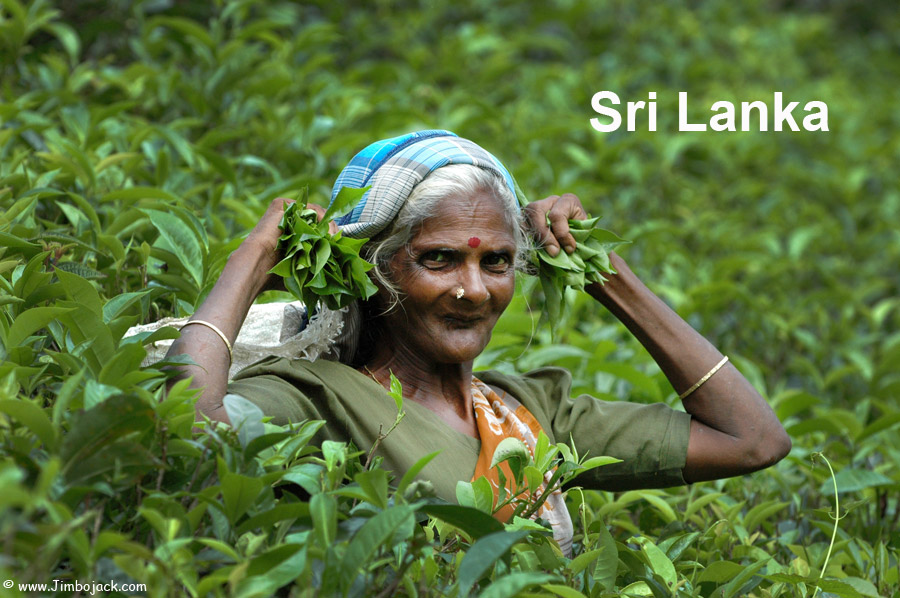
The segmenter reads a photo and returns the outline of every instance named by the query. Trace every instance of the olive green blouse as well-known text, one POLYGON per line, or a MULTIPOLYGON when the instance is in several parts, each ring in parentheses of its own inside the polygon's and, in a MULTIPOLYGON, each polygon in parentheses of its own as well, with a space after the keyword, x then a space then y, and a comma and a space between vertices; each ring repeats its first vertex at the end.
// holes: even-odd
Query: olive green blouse
MULTIPOLYGON (((477 378, 512 395, 537 418, 551 442, 569 442, 570 436, 580 454, 615 456, 623 462, 597 468, 577 478, 575 484, 588 488, 610 490, 661 487, 686 484, 681 474, 685 464, 691 416, 662 404, 637 404, 605 401, 586 395, 570 398, 571 374, 565 369, 547 366, 518 377, 492 371, 476 372, 477 378)), ((311 361, 270 357, 243 369, 228 386, 228 392, 244 397, 256 405, 278 425, 315 418, 326 421, 313 442, 328 440, 352 443, 361 450, 368 451, 381 430, 387 431, 396 419, 396 403, 378 383, 350 367, 334 361, 311 361)), ((404 401, 406 416, 378 449, 386 467, 399 477, 422 457, 437 450, 441 453, 424 468, 418 477, 432 482, 438 496, 454 503, 457 481, 471 481, 480 448, 480 441, 450 428, 428 409, 412 401, 404 401)))

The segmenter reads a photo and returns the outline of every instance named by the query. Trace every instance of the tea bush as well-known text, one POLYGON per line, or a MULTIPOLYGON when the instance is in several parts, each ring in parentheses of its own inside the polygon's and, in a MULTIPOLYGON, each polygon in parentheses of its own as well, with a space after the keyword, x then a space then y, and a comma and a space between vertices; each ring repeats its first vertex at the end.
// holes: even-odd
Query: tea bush
MULTIPOLYGON (((464 596, 900 596, 900 404, 899 176, 897 13, 891 2, 801 1, 667 3, 561 0, 546 3, 306 2, 121 0, 68 2, 0 0, 0 578, 20 583, 89 582, 144 585, 148 596, 464 596), (178 334, 172 328, 125 339, 131 325, 192 313, 212 286, 226 259, 273 198, 306 188, 321 201, 348 158, 372 140, 428 126, 446 128, 482 143, 503 159, 529 197, 574 191, 606 226, 634 242, 622 252, 653 289, 723 350, 770 400, 795 442, 791 456, 776 467, 747 477, 672 489, 616 493, 570 490, 567 498, 576 527, 575 555, 564 558, 541 525, 521 519, 503 526, 488 515, 475 490, 463 506, 437 504, 423 481, 396 479, 350 445, 308 445, 318 423, 192 431, 194 393, 181 383, 166 391, 164 364, 142 367, 146 344, 178 334), (764 99, 781 90, 789 101, 826 101, 831 132, 677 133, 675 100, 685 90, 695 106, 764 99), (629 101, 658 96, 659 129, 601 134, 590 128, 590 97, 609 89, 629 101)), ((554 339, 538 319, 544 302, 533 280, 526 279, 478 365, 518 372, 551 363, 572 369, 577 388, 603 399, 677 403, 671 387, 637 342, 585 295, 571 295, 554 339)), ((14 586, 7 595, 42 594, 14 586)))

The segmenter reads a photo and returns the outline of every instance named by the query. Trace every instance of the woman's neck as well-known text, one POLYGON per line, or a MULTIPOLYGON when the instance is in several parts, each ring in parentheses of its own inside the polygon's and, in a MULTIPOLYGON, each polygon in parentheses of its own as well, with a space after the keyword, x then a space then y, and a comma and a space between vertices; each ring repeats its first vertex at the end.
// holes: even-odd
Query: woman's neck
POLYGON ((413 351, 403 347, 398 347, 389 342, 380 344, 373 356, 359 371, 371 376, 385 388, 389 390, 391 373, 402 383, 403 398, 418 403, 434 412, 453 428, 474 437, 478 437, 472 400, 472 362, 456 364, 435 364, 423 359, 413 351))

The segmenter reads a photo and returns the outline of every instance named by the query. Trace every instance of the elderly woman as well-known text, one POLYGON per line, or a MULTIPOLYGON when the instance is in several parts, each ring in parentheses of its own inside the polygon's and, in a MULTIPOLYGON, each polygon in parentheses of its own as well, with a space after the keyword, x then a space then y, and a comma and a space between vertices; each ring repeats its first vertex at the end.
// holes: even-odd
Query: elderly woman
MULTIPOLYGON (((454 501, 456 482, 488 474, 494 446, 505 436, 517 436, 530 447, 541 430, 554 442, 572 439, 580 452, 617 457, 623 462, 594 470, 578 481, 587 488, 612 489, 663 487, 748 473, 774 464, 788 453, 791 442, 768 404, 720 352, 653 294, 615 253, 610 257, 617 274, 586 291, 622 321, 647 349, 681 397, 685 413, 660 404, 642 405, 570 396, 571 376, 561 368, 543 368, 518 377, 488 371, 473 373, 473 361, 486 348, 496 322, 514 295, 516 269, 524 264, 529 232, 552 254, 576 248, 566 220, 588 217, 575 195, 552 196, 519 209, 512 177, 498 160, 476 144, 445 131, 423 131, 375 143, 358 154, 337 178, 334 195, 343 187, 372 187, 353 210, 338 223, 344 235, 370 238, 362 252, 375 266, 372 273, 380 292, 359 305, 357 321, 348 324, 359 336, 346 343, 340 361, 269 358, 247 368, 228 383, 229 350, 254 299, 272 283, 268 272, 278 260, 279 224, 285 200, 275 200, 243 244, 234 252, 213 290, 169 353, 188 353, 198 365, 182 368, 203 391, 196 409, 213 420, 228 421, 222 400, 227 391, 247 398, 280 423, 310 419, 325 420, 317 438, 351 442, 366 451, 396 418, 396 408, 388 393, 391 372, 402 382, 406 417, 379 448, 386 466, 400 476, 428 452, 441 452, 419 475, 432 481, 438 496, 454 501)), ((558 495, 543 511, 564 549, 571 536, 571 524, 558 495)))

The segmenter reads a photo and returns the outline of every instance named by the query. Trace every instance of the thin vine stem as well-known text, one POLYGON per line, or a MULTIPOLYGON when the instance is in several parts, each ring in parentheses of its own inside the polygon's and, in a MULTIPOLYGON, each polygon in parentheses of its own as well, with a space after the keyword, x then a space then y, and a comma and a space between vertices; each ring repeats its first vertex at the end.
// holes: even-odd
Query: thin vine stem
MULTIPOLYGON (((837 487, 836 478, 834 471, 829 461, 820 451, 812 455, 812 459, 821 458, 826 464, 829 470, 833 482, 835 501, 835 513, 832 517, 834 520, 834 528, 832 534, 831 539, 821 571, 819 576, 819 580, 823 579, 832 551, 836 538, 839 522, 841 518, 839 506, 839 495, 837 487)), ((820 588, 817 585, 812 597, 815 598, 820 588)))

